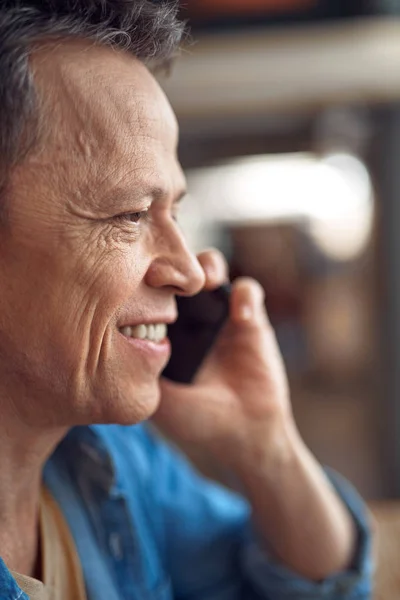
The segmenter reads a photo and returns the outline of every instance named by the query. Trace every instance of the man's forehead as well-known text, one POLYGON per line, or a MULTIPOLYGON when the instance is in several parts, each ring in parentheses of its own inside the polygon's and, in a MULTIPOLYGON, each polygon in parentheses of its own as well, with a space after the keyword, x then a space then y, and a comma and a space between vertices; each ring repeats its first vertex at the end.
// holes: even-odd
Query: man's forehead
POLYGON ((34 65, 38 80, 46 96, 54 101, 69 122, 69 127, 73 129, 75 125, 90 135, 105 141, 110 137, 120 136, 126 138, 126 142, 142 136, 160 143, 169 151, 177 148, 178 128, 174 114, 164 94, 153 77, 142 63, 131 56, 108 48, 89 45, 85 42, 68 42, 52 48, 44 48, 35 59, 34 65))
POLYGON ((51 48, 40 49, 32 58, 32 66, 42 106, 41 113, 44 117, 44 133, 39 152, 32 155, 28 160, 37 173, 38 166, 57 185, 62 182, 64 193, 75 198, 78 192, 87 204, 93 201, 97 206, 100 194, 109 195, 109 190, 122 186, 121 195, 127 191, 140 190, 142 186, 164 189, 168 195, 173 195, 184 186, 184 178, 176 155, 178 131, 176 120, 169 103, 155 80, 143 64, 128 55, 106 48, 68 43, 51 48))

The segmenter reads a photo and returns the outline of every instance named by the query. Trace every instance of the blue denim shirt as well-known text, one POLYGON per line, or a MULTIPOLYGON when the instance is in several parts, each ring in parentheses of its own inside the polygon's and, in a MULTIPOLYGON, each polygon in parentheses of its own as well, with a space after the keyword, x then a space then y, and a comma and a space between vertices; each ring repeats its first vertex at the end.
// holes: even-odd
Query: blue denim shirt
MULTIPOLYGON (((371 598, 370 542, 363 504, 347 483, 334 475, 330 476, 356 521, 359 535, 357 552, 352 569, 320 583, 311 583, 272 561, 257 542, 256 535, 252 532, 249 505, 244 499, 200 477, 182 456, 152 434, 145 425, 132 427, 104 426, 74 428, 58 447, 46 466, 44 476, 45 482, 60 506, 72 532, 81 561, 89 600, 360 600, 371 598)), ((0 558, 0 600, 28 600, 0 558)))

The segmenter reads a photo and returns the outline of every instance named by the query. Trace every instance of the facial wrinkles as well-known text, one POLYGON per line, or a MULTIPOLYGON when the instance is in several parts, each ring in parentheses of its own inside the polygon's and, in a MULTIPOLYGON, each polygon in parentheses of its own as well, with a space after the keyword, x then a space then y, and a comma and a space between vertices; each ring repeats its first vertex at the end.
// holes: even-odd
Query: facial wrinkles
POLYGON ((87 259, 81 273, 77 274, 76 283, 79 284, 78 297, 74 310, 75 336, 81 340, 80 354, 85 358, 84 364, 80 365, 79 379, 84 379, 89 374, 89 379, 95 375, 102 354, 105 350, 104 345, 110 336, 110 332, 116 330, 116 322, 115 311, 121 300, 126 298, 129 288, 135 287, 135 281, 139 280, 138 267, 132 264, 128 253, 106 240, 102 250, 95 249, 88 253, 87 259), (114 290, 114 294, 104 294, 105 290, 114 290))
MULTIPOLYGON (((61 107, 65 112, 74 114, 67 114, 64 122, 73 121, 74 137, 68 156, 77 156, 81 169, 93 175, 88 181, 83 191, 84 197, 90 197, 94 187, 102 189, 104 182, 118 177, 123 165, 123 170, 148 170, 157 171, 151 164, 160 148, 154 153, 154 146, 164 144, 164 150, 170 154, 176 144, 175 133, 169 131, 159 110, 159 103, 154 103, 152 89, 146 94, 138 91, 132 66, 129 61, 129 75, 132 81, 129 85, 125 83, 117 84, 114 76, 111 81, 107 70, 99 80, 98 70, 91 80, 85 71, 86 84, 82 85, 80 72, 64 70, 63 77, 64 91, 61 107), (98 89, 100 83, 102 91, 100 100, 93 92, 94 88, 98 89)), ((121 68, 121 79, 126 81, 127 70, 121 68)), ((64 141, 65 137, 62 128, 58 128, 64 141)))
MULTIPOLYGON (((150 311, 151 297, 143 284, 143 277, 156 252, 163 253, 172 242, 172 222, 168 231, 163 227, 148 229, 139 242, 107 223, 96 223, 90 218, 102 217, 110 202, 110 193, 119 186, 135 194, 137 188, 150 182, 168 189, 172 196, 176 178, 181 182, 175 156, 176 132, 168 130, 163 118, 163 111, 152 104, 153 91, 136 93, 134 76, 129 86, 107 85, 107 73, 103 73, 104 81, 100 85, 102 91, 101 98, 94 93, 94 85, 90 82, 85 86, 79 78, 79 72, 63 70, 62 97, 57 105, 54 129, 56 134, 45 151, 33 159, 30 166, 33 178, 39 169, 42 178, 41 186, 36 195, 45 198, 44 204, 34 206, 39 225, 43 225, 41 218, 49 211, 51 218, 52 237, 45 241, 43 251, 50 254, 55 249, 65 271, 58 280, 59 288, 54 290, 54 302, 67 303, 65 307, 69 313, 66 318, 70 332, 65 328, 63 335, 70 335, 74 346, 70 359, 81 361, 74 371, 75 381, 73 385, 78 393, 92 380, 100 365, 107 370, 113 335, 118 335, 115 325, 116 316, 129 305, 141 319, 144 303, 150 311), (73 283, 70 293, 68 275, 73 283), (54 243, 53 250, 49 245, 49 241, 54 243)), ((113 69, 106 59, 103 71, 113 69)), ((47 85, 43 75, 42 86, 47 85)), ((134 202, 128 209, 135 209, 134 202)))
MULTIPOLYGON (((154 136, 148 133, 150 128, 145 126, 146 110, 152 107, 152 102, 143 94, 135 96, 133 92, 134 86, 103 86, 107 100, 96 103, 96 96, 87 97, 87 90, 91 90, 93 84, 89 81, 87 87, 79 86, 79 76, 65 68, 61 70, 64 96, 61 106, 67 111, 66 117, 73 115, 73 125, 68 118, 60 120, 60 125, 64 120, 74 132, 71 143, 64 143, 72 138, 62 127, 55 127, 63 141, 56 139, 52 163, 56 177, 65 172, 64 179, 58 185, 70 190, 71 204, 80 211, 83 217, 85 211, 98 210, 100 191, 119 184, 136 186, 140 176, 155 179, 156 172, 172 172, 166 164, 154 164, 154 155, 158 154, 149 147, 149 141, 156 145, 162 144, 155 132, 166 128, 154 107, 152 117, 146 121, 154 124, 154 136)), ((111 247, 120 239, 115 230, 104 227, 99 238, 104 244, 104 249, 111 247)), ((81 237, 82 231, 77 222, 73 222, 69 228, 64 228, 61 221, 61 228, 65 235, 81 237)), ((165 152, 168 152, 168 143, 174 143, 174 134, 165 137, 165 152)), ((94 243, 88 240, 88 244, 94 243)))
MULTIPOLYGON (((58 248, 57 255, 60 260, 59 264, 49 264, 51 271, 45 270, 46 275, 43 283, 49 282, 56 283, 44 304, 50 311, 49 318, 59 313, 59 306, 63 306, 63 318, 68 325, 64 330, 63 339, 72 340, 69 344, 69 358, 74 376, 74 381, 69 381, 77 397, 85 396, 87 386, 96 370, 105 327, 109 322, 116 306, 111 303, 122 300, 113 296, 107 305, 108 297, 103 291, 110 282, 107 278, 112 270, 116 279, 126 282, 127 278, 126 272, 119 278, 116 274, 116 269, 121 262, 115 260, 115 254, 122 251, 110 241, 111 232, 101 235, 93 229, 88 229, 86 238, 76 235, 75 253, 71 253, 62 246, 58 248), (70 261, 64 260, 62 256, 69 257, 70 261)), ((38 275, 42 281, 44 264, 40 258, 41 269, 38 275)), ((45 329, 41 329, 40 335, 45 335, 45 329)), ((55 248, 48 250, 51 260, 51 253, 55 248)), ((116 292, 122 292, 118 287, 116 292)))

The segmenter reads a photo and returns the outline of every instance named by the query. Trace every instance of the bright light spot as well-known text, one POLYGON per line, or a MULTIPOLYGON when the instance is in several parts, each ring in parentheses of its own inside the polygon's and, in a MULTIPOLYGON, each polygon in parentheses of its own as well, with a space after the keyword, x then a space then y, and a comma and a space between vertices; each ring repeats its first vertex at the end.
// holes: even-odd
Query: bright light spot
POLYGON ((371 182, 366 168, 359 160, 352 156, 342 154, 329 156, 324 161, 324 165, 331 170, 332 180, 332 187, 337 198, 331 197, 329 202, 332 202, 331 211, 325 215, 310 214, 310 224, 312 235, 319 246, 331 257, 340 260, 350 259, 360 254, 365 248, 370 238, 373 221, 373 203, 371 182))
POLYGON ((255 221, 271 222, 285 220, 307 222, 313 237, 322 250, 334 259, 343 260, 353 258, 363 251, 370 237, 373 218, 373 208, 371 183, 367 170, 361 161, 352 155, 338 154, 320 158, 306 154, 297 155, 254 157, 238 160, 228 165, 190 171, 188 175, 189 186, 197 202, 198 211, 197 218, 201 217, 209 222, 250 224, 255 221))

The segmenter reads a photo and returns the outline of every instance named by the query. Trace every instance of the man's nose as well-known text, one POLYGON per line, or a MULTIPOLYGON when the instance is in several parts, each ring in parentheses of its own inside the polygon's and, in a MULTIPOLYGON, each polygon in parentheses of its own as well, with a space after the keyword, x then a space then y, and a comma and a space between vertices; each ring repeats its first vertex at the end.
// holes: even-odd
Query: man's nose
POLYGON ((174 225, 174 231, 167 237, 163 237, 157 240, 157 244, 160 248, 155 258, 149 268, 145 278, 148 285, 158 288, 167 287, 173 288, 176 295, 189 296, 194 295, 203 289, 206 279, 204 271, 196 256, 190 250, 181 231, 174 225))

